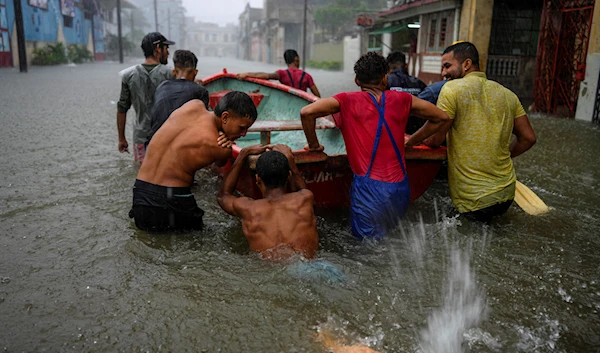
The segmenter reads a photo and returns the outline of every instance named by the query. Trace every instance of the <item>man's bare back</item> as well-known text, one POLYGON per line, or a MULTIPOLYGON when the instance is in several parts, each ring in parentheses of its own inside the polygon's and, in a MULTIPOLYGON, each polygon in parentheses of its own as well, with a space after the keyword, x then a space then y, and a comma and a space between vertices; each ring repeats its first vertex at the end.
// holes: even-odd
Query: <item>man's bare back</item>
POLYGON ((314 198, 312 192, 306 189, 306 185, 296 166, 290 148, 284 145, 277 145, 271 148, 270 155, 264 154, 257 162, 257 183, 265 198, 257 200, 246 197, 239 198, 232 195, 240 172, 247 157, 253 154, 259 154, 268 150, 272 147, 256 145, 243 149, 226 178, 219 193, 219 203, 226 212, 241 218, 244 233, 252 250, 260 253, 265 258, 276 261, 284 260, 296 254, 300 254, 310 259, 315 255, 318 245, 318 236, 313 206, 314 198), (277 168, 288 168, 283 170, 279 184, 275 180, 275 187, 272 173, 277 174, 277 168), (292 192, 287 193, 285 187, 288 179, 292 192), (266 180, 260 178, 261 173, 266 180))
POLYGON ((225 164, 231 155, 231 141, 245 135, 248 129, 257 118, 257 112, 253 101, 245 92, 233 91, 225 95, 215 107, 214 112, 207 111, 202 101, 192 100, 173 112, 170 117, 156 133, 148 146, 146 157, 141 167, 133 188, 133 205, 129 215, 134 219, 138 228, 145 230, 186 229, 202 229, 203 224, 202 217, 204 213, 198 206, 190 189, 196 171, 215 162, 220 165, 225 164))
POLYGON ((145 160, 140 169, 137 179, 158 185, 178 187, 179 186, 191 186, 196 171, 217 161, 227 160, 231 155, 231 150, 220 147, 217 143, 219 132, 215 114, 206 110, 203 102, 199 100, 192 100, 173 112, 169 118, 153 137, 148 147, 145 160))

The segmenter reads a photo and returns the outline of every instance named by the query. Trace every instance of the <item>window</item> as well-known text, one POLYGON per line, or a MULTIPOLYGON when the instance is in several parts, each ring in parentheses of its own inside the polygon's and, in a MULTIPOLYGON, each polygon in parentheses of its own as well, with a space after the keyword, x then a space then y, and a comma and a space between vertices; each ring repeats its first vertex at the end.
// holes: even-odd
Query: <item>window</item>
POLYGON ((67 27, 72 28, 73 26, 73 17, 63 15, 64 26, 67 27))
POLYGON ((445 47, 446 40, 447 22, 447 18, 442 18, 440 23, 439 38, 438 47, 442 48, 445 47))
POLYGON ((435 45, 436 32, 437 26, 437 20, 435 19, 431 19, 430 23, 429 32, 429 41, 428 48, 429 50, 433 50, 435 45))

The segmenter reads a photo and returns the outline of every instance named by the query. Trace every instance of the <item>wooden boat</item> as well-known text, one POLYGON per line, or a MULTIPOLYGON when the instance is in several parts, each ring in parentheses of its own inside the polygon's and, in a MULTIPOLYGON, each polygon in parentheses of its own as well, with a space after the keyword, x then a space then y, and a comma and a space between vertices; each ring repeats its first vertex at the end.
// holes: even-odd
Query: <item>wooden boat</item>
MULTIPOLYGON (((301 108, 317 100, 316 96, 273 81, 250 78, 239 80, 235 78, 235 74, 228 73, 224 68, 223 72, 205 78, 203 82, 210 94, 210 105, 213 109, 221 98, 230 91, 236 90, 248 93, 257 107, 258 117, 246 136, 237 140, 233 148, 233 157, 237 157, 241 148, 257 143, 268 144, 284 143, 291 147, 297 164, 315 198, 315 205, 323 207, 348 207, 350 202, 349 193, 353 175, 349 165, 341 132, 336 128, 331 117, 317 119, 317 135, 321 144, 325 147, 325 153, 303 151, 306 141, 299 118, 301 108)), ((446 148, 433 149, 425 146, 417 146, 406 151, 405 157, 411 192, 411 200, 415 200, 423 194, 430 185, 441 166, 442 161, 446 159, 446 148)), ((241 175, 236 190, 247 196, 255 198, 263 197, 254 180, 254 167, 257 158, 249 158, 248 166, 241 175)), ((230 168, 230 164, 216 170, 224 174, 230 168)))

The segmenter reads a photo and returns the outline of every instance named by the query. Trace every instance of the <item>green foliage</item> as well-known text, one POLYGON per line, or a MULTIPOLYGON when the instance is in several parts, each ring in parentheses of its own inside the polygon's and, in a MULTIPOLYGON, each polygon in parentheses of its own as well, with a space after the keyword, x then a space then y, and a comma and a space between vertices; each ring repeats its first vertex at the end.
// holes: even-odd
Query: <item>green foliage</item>
POLYGON ((364 12, 372 13, 373 12, 383 8, 384 4, 384 0, 335 0, 335 2, 325 7, 317 8, 314 13, 315 24, 331 34, 335 34, 346 25, 353 23, 358 15, 364 12))
POLYGON ((56 65, 68 63, 68 59, 63 42, 59 42, 54 45, 50 44, 43 48, 34 50, 33 54, 32 65, 56 65))
POLYGON ((83 45, 78 45, 72 44, 68 46, 68 56, 70 61, 77 64, 89 61, 93 61, 94 58, 91 52, 83 45))
MULTIPOLYGON (((105 54, 109 59, 114 60, 118 58, 119 54, 119 49, 118 36, 108 33, 105 36, 105 54)), ((136 47, 130 39, 123 37, 122 39, 123 47, 123 51, 124 55, 130 55, 135 47, 136 47)))
POLYGON ((55 44, 49 44, 43 48, 34 50, 33 52, 32 65, 56 65, 65 64, 69 62, 80 63, 93 60, 93 54, 84 46, 72 44, 65 49, 63 42, 59 42, 55 44))
POLYGON ((322 70, 338 71, 342 70, 344 64, 340 61, 320 61, 308 60, 307 62, 307 66, 313 68, 324 69, 322 70))

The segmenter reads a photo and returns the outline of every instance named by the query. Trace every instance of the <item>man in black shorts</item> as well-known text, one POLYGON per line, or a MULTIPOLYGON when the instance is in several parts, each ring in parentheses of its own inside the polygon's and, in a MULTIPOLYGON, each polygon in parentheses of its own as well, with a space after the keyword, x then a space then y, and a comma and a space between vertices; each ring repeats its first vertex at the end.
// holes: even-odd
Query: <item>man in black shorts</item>
POLYGON ((196 171, 212 164, 223 165, 231 158, 231 142, 244 135, 257 118, 256 108, 251 98, 245 93, 234 90, 223 97, 212 112, 208 111, 201 100, 192 100, 173 112, 169 118, 157 132, 148 145, 146 158, 139 171, 133 190, 133 204, 129 216, 135 219, 136 226, 143 230, 188 229, 202 229, 202 216, 204 212, 198 207, 190 189, 196 171))
POLYGON ((208 110, 209 100, 209 93, 204 87, 194 81, 198 72, 197 68, 198 59, 191 51, 185 50, 176 50, 173 57, 174 67, 173 74, 175 78, 163 82, 159 85, 155 93, 151 117, 151 131, 146 143, 146 147, 154 135, 173 112, 184 104, 193 99, 200 99, 208 110))

